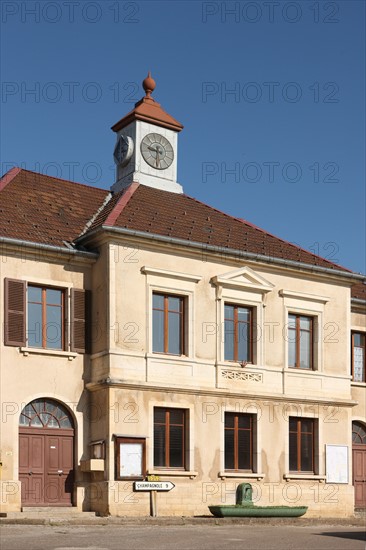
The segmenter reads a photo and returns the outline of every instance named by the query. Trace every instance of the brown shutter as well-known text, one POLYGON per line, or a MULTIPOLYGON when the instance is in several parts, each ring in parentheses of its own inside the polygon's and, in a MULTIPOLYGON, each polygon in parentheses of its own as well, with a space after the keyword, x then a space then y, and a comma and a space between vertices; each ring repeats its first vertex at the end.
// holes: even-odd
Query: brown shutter
POLYGON ((90 322, 89 321, 89 301, 90 292, 82 289, 71 289, 71 351, 81 353, 85 353, 89 351, 89 346, 90 342, 89 331, 90 322))
POLYGON ((26 328, 25 324, 26 316, 26 282, 24 281, 5 278, 5 315, 4 338, 4 344, 10 346, 26 346, 26 328))

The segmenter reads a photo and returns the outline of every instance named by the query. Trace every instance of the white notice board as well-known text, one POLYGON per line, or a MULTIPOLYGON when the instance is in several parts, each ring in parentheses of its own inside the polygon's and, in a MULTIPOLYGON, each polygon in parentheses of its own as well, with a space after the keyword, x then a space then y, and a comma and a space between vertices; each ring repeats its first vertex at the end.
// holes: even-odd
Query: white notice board
POLYGON ((120 477, 133 476, 142 476, 142 455, 143 451, 141 443, 120 443, 120 477))
POLYGON ((326 445, 326 483, 341 483, 348 484, 348 446, 336 445, 326 445))

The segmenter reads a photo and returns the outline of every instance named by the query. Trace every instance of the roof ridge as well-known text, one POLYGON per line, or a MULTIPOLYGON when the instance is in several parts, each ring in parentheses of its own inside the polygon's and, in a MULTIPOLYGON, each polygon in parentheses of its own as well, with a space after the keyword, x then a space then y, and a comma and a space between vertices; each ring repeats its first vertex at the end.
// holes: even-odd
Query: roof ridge
POLYGON ((121 213, 139 186, 139 182, 132 182, 124 191, 121 195, 116 204, 108 215, 103 225, 109 226, 113 226, 121 213))
POLYGON ((77 238, 79 238, 86 233, 93 223, 98 216, 103 210, 107 205, 109 203, 113 196, 111 192, 108 192, 104 200, 100 206, 86 223, 83 229, 80 233, 77 238))
MULTIPOLYGON (((64 182, 82 186, 86 187, 90 189, 96 189, 101 191, 105 191, 106 193, 110 192, 108 190, 103 188, 104 187, 98 187, 79 182, 57 177, 26 169, 17 167, 15 167, 10 170, 18 169, 16 170, 18 170, 17 174, 22 172, 26 172, 40 176, 64 182)), ((11 172, 7 172, 3 177, 4 177, 11 172)))
POLYGON ((183 195, 188 198, 217 212, 223 215, 255 229, 261 232, 286 244, 291 246, 295 249, 297 249, 307 253, 328 263, 333 266, 340 267, 350 272, 353 271, 339 264, 332 262, 327 259, 308 250, 300 246, 294 244, 282 238, 277 236, 258 226, 242 218, 237 217, 226 213, 221 210, 211 206, 195 198, 185 194, 183 195))
POLYGON ((21 172, 21 169, 17 167, 13 167, 0 178, 0 191, 2 191, 6 186, 9 183, 21 172))

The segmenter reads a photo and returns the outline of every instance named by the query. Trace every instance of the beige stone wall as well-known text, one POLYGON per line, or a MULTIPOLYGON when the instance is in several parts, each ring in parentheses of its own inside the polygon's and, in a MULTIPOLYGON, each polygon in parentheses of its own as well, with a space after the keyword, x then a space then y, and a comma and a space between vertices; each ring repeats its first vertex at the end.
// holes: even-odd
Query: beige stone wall
MULTIPOLYGON (((140 240, 112 238, 98 243, 100 257, 94 264, 60 258, 9 255, 1 264, 0 302, 3 303, 3 278, 8 277, 69 288, 92 289, 93 348, 91 356, 76 354, 25 353, 16 348, 1 345, 2 455, 2 509, 13 510, 21 508, 18 475, 18 421, 22 407, 37 396, 58 399, 70 408, 76 424, 75 464, 76 468, 76 503, 79 508, 120 515, 147 515, 150 510, 150 495, 143 493, 133 493, 131 481, 115 481, 115 454, 113 434, 146 437, 148 470, 177 485, 172 492, 158 494, 158 515, 207 514, 209 504, 234 503, 236 484, 246 481, 253 483, 255 502, 260 505, 309 505, 309 516, 349 516, 354 512, 351 461, 351 424, 354 419, 365 421, 365 384, 350 384, 350 330, 364 327, 364 313, 350 313, 350 288, 334 278, 216 255, 178 249, 172 245, 147 244, 140 240), (153 466, 153 406, 181 407, 189 410, 188 472, 156 472, 153 466), (186 297, 186 354, 180 357, 152 353, 152 294, 155 290, 186 297), (255 473, 239 478, 223 474, 223 415, 226 411, 250 412, 258 417, 255 444, 255 473), (223 360, 223 309, 225 301, 253 307, 257 334, 254 349, 254 362, 243 367, 223 360), (317 467, 315 476, 288 477, 288 415, 317 418, 317 467), (286 329, 289 311, 313 316, 316 321, 315 370, 307 371, 287 368, 286 329), (325 483, 325 445, 343 445, 349 448, 349 482, 345 484, 325 483), (107 442, 103 471, 81 471, 80 462, 91 458, 90 443, 100 440, 107 442)), ((2 327, 4 311, 1 306, 0 312, 2 327)))
MULTIPOLYGON (((257 338, 254 344, 254 365, 247 365, 245 373, 261 374, 261 381, 245 380, 245 388, 257 393, 305 395, 350 399, 349 370, 350 342, 349 287, 334 285, 334 281, 303 273, 301 277, 273 267, 255 266, 247 262, 209 262, 207 257, 187 257, 160 252, 156 249, 143 249, 140 242, 118 247, 114 243, 110 248, 109 255, 111 268, 109 278, 111 300, 109 304, 109 333, 110 337, 109 376, 135 382, 157 383, 161 385, 210 388, 221 387, 241 392, 243 383, 230 380, 230 373, 222 373, 223 369, 230 368, 238 373, 231 376, 242 376, 239 365, 223 361, 223 304, 228 301, 249 305, 254 308, 257 331, 257 338), (175 357, 152 353, 151 328, 151 297, 153 291, 165 291, 185 296, 187 301, 187 349, 184 357, 175 357), (313 316, 316 320, 317 342, 315 346, 315 371, 307 372, 287 368, 287 343, 286 328, 289 311, 313 316), (254 285, 247 273, 236 275, 221 287, 221 299, 217 299, 218 291, 211 279, 247 267, 273 287, 269 290, 254 285)), ((106 358, 99 351, 92 359, 92 379, 96 381, 106 372, 106 358)), ((101 293, 99 298, 98 312, 103 309, 101 293)))
POLYGON ((3 492, 0 496, 2 508, 6 510, 20 510, 20 485, 18 479, 18 429, 20 412, 26 404, 35 399, 45 397, 57 400, 66 405, 72 415, 75 425, 75 450, 76 480, 81 479, 78 463, 84 456, 89 438, 89 428, 87 420, 88 412, 88 394, 84 389, 83 377, 88 368, 89 359, 87 355, 71 354, 64 352, 48 352, 36 349, 29 350, 16 347, 4 346, 4 278, 8 277, 27 281, 33 283, 57 286, 68 289, 75 288, 91 288, 90 264, 83 262, 74 262, 61 256, 50 256, 40 250, 35 256, 28 254, 23 250, 21 256, 17 253, 2 257, 0 265, 1 274, 0 295, 1 344, 0 357, 1 384, 0 389, 2 407, 1 412, 1 460, 2 464, 1 475, 3 492))
POLYGON ((257 504, 307 504, 310 516, 347 516, 353 512, 353 490, 349 463, 349 484, 325 484, 325 445, 346 445, 351 450, 352 399, 349 370, 350 344, 349 287, 335 283, 334 279, 290 272, 283 269, 220 257, 211 262, 209 255, 183 254, 172 247, 146 246, 141 242, 124 241, 122 246, 116 241, 109 248, 109 262, 113 264, 108 276, 111 297, 109 322, 110 332, 109 367, 106 372, 106 359, 97 354, 92 357, 92 379, 95 383, 108 373, 116 387, 110 397, 110 431, 104 480, 94 476, 96 498, 90 506, 106 514, 105 501, 107 497, 109 513, 120 515, 149 514, 150 498, 148 494, 133 492, 131 481, 114 481, 114 452, 113 433, 147 437, 147 469, 154 474, 152 449, 153 433, 153 406, 180 406, 190 410, 190 430, 189 475, 158 474, 176 484, 175 490, 158 495, 159 514, 207 514, 207 504, 235 501, 234 488, 241 481, 251 481, 255 490, 257 504), (223 450, 222 415, 224 410, 257 413, 258 423, 256 446, 257 475, 240 478, 223 477, 223 450), (177 357, 152 353, 151 330, 151 298, 153 290, 186 296, 188 322, 186 333, 188 343, 185 356, 177 357), (254 307, 258 336, 254 349, 254 364, 242 368, 223 360, 222 311, 225 300, 254 307), (284 478, 288 472, 288 418, 290 414, 318 419, 317 476, 308 479, 284 478), (289 311, 316 317, 318 336, 315 371, 307 372, 287 368, 286 324, 289 311), (220 284, 212 284, 216 276, 220 284))
MULTIPOLYGON (((322 516, 345 517, 353 513, 353 489, 351 481, 347 484, 325 483, 325 445, 351 445, 350 408, 346 407, 330 411, 328 407, 314 404, 279 402, 226 395, 193 395, 183 392, 175 392, 114 388, 110 390, 110 400, 113 410, 110 416, 111 435, 115 434, 132 435, 146 438, 147 469, 149 473, 159 475, 161 480, 170 480, 176 487, 168 493, 159 493, 157 497, 159 515, 177 515, 208 514, 208 504, 235 504, 235 489, 239 483, 250 482, 253 487, 253 497, 256 505, 305 505, 309 507, 308 517, 322 516), (165 471, 153 468, 153 406, 177 407, 186 409, 188 414, 189 448, 187 455, 187 472, 165 471), (255 442, 255 473, 238 475, 224 473, 224 414, 226 412, 250 412, 256 415, 257 422, 255 442), (316 475, 289 476, 288 457, 288 418, 291 414, 318 419, 316 456, 317 462, 316 475)), ((109 479, 94 481, 94 498, 90 503, 93 509, 106 513, 105 498, 108 498, 108 512, 114 515, 148 515, 150 511, 150 498, 148 494, 134 492, 131 480, 115 481, 111 470, 109 479)), ((114 464, 114 442, 111 436, 108 455, 110 464, 114 464)), ((351 480, 351 467, 348 474, 351 480)))

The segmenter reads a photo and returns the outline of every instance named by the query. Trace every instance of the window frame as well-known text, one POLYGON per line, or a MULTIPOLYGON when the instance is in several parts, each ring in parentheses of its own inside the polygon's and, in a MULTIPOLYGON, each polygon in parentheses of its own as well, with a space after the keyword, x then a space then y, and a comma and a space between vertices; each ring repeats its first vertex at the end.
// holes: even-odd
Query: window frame
POLYGON ((246 472, 255 473, 254 443, 255 439, 256 415, 252 413, 240 413, 228 411, 225 411, 224 426, 224 472, 246 472), (243 469, 239 468, 239 430, 248 431, 250 432, 250 448, 249 453, 250 469, 243 469), (226 430, 234 431, 234 468, 227 468, 226 461, 226 457, 225 438, 226 430), (250 426, 249 430, 245 428, 239 428, 239 416, 244 417, 249 417, 250 421, 250 426), (229 415, 234 417, 234 427, 232 428, 226 426, 226 421, 229 415))
POLYGON ((253 307, 227 301, 224 301, 224 326, 223 324, 224 331, 224 361, 233 362, 241 362, 245 361, 247 363, 253 364, 253 353, 254 315, 254 309, 253 307), (226 321, 228 320, 232 321, 232 319, 227 319, 225 316, 225 310, 226 306, 234 308, 233 316, 234 328, 234 359, 226 359, 226 321), (239 342, 238 335, 239 329, 240 324, 244 324, 249 325, 249 338, 247 344, 248 360, 238 359, 238 352, 239 342), (243 321, 238 320, 238 309, 248 310, 250 317, 249 322, 243 321))
POLYGON ((33 349, 38 349, 60 351, 65 351, 67 348, 66 344, 67 340, 66 334, 67 320, 67 289, 55 286, 27 283, 26 294, 26 340, 27 346, 33 349), (61 347, 57 348, 47 346, 47 306, 57 307, 61 309, 61 347), (29 344, 29 304, 41 304, 41 345, 34 346, 29 344), (47 290, 53 290, 61 292, 61 305, 47 303, 47 290), (33 288, 37 288, 41 290, 41 302, 30 301, 29 296, 29 289, 33 288))
POLYGON ((288 427, 289 463, 289 472, 296 474, 316 474, 316 451, 315 447, 316 441, 316 434, 317 424, 316 419, 307 417, 294 417, 290 416, 288 421, 289 423, 288 427), (312 445, 311 453, 312 469, 310 470, 305 470, 301 469, 302 465, 302 447, 301 436, 305 433, 311 433, 312 437, 311 439, 312 445), (290 467, 292 461, 290 453, 291 453, 290 436, 291 433, 296 433, 296 461, 297 469, 293 471, 290 467), (306 432, 302 430, 301 424, 306 421, 307 422, 311 422, 312 426, 312 432, 306 432), (290 420, 296 420, 296 432, 290 429, 290 420))
POLYGON ((351 371, 352 381, 358 383, 366 383, 366 333, 361 331, 353 330, 351 332, 351 371), (357 346, 363 348, 363 371, 362 380, 355 380, 354 375, 354 347, 355 349, 354 341, 354 337, 359 334, 363 340, 363 346, 357 346))
MULTIPOLYGON (((63 281, 53 281, 42 279, 35 281, 29 281, 25 279, 16 279, 4 277, 4 345, 19 348, 18 351, 25 355, 34 354, 66 355, 72 360, 78 353, 82 354, 91 353, 92 340, 91 327, 91 291, 83 288, 75 288, 71 283, 63 281), (47 290, 57 290, 61 292, 63 302, 61 307, 62 311, 62 319, 61 336, 62 348, 45 347, 44 333, 42 328, 42 342, 37 347, 28 345, 29 319, 28 288, 39 288, 47 290)), ((36 303, 43 305, 42 302, 32 302, 36 303)), ((46 301, 42 307, 47 306, 46 301)), ((42 324, 44 315, 42 312, 42 324)))
POLYGON ((187 450, 189 438, 188 431, 189 424, 188 411, 187 409, 175 407, 155 406, 153 408, 153 452, 152 457, 154 470, 170 470, 185 471, 188 469, 187 460, 187 450), (183 413, 183 424, 173 424, 176 425, 182 425, 183 427, 182 443, 181 456, 182 466, 170 466, 170 413, 180 411, 183 413), (165 438, 164 461, 164 465, 155 464, 155 425, 165 425, 165 438), (164 424, 155 422, 155 410, 160 409, 165 411, 165 417, 164 424))
POLYGON ((287 329, 288 333, 287 336, 287 358, 288 368, 299 369, 303 371, 314 371, 314 336, 315 320, 314 316, 297 312, 288 311, 287 329), (310 364, 309 368, 305 367, 301 367, 300 362, 300 349, 301 333, 305 332, 310 334, 309 343, 310 341, 310 348, 309 352, 310 360, 310 364), (289 361, 289 346, 294 343, 290 338, 290 330, 291 332, 295 331, 295 364, 290 366, 289 361), (310 330, 301 329, 300 323, 302 317, 310 320, 310 330), (289 327, 289 320, 290 316, 295 317, 295 329, 289 327))
POLYGON ((186 296, 162 291, 153 290, 152 295, 152 353, 159 354, 170 355, 176 357, 185 356, 187 355, 186 348, 186 319, 187 315, 186 310, 187 309, 186 302, 186 296), (175 313, 179 314, 180 324, 179 328, 180 348, 180 353, 173 353, 169 352, 169 313, 175 313), (163 335, 164 351, 154 351, 154 311, 163 311, 163 335), (180 303, 179 312, 171 311, 169 309, 169 298, 174 298, 179 299, 180 303), (155 295, 164 297, 164 309, 159 309, 154 307, 154 297, 155 295))

